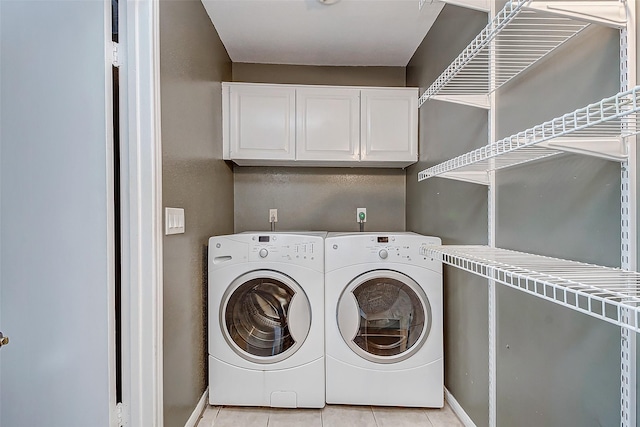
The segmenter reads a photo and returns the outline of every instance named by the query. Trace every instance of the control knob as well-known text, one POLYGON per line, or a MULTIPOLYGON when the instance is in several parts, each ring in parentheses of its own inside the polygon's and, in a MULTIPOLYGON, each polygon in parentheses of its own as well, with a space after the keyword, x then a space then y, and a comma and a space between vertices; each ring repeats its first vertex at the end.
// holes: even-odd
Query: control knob
POLYGON ((388 257, 388 253, 386 249, 381 249, 378 254, 381 259, 386 259, 388 257))
POLYGON ((259 256, 262 258, 266 258, 268 254, 268 250, 264 248, 261 248, 259 252, 259 256))

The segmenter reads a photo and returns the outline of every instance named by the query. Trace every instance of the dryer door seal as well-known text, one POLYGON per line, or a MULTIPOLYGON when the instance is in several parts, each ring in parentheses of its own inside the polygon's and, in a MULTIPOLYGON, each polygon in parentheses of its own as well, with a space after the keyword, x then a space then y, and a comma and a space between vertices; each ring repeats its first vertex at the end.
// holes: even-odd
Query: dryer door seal
POLYGON ((378 363, 395 363, 406 359, 419 350, 428 337, 431 325, 431 307, 423 289, 410 277, 392 270, 374 270, 359 276, 350 282, 341 295, 338 304, 336 315, 339 329, 346 344, 357 354, 367 360, 378 363))
POLYGON ((247 360, 264 364, 275 363, 287 358, 296 352, 304 342, 309 332, 311 324, 311 311, 308 298, 300 286, 290 277, 278 272, 269 270, 260 270, 247 273, 234 280, 224 294, 220 309, 220 325, 226 341, 237 354, 247 360))

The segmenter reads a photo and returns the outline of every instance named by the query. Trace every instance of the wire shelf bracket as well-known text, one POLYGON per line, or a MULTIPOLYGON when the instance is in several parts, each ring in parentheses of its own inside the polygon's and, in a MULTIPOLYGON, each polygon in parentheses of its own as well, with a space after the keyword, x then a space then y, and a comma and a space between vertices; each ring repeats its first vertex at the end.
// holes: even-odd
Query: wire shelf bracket
MULTIPOLYGON (((430 97, 429 99, 442 101, 454 103, 476 107, 488 110, 490 109, 490 101, 488 96, 483 94, 481 95, 474 95, 469 94, 465 95, 435 95, 430 97)), ((419 99, 419 103, 423 103, 428 99, 424 98, 419 99)))
POLYGON ((602 158, 608 160, 622 162, 628 159, 627 147, 625 143, 624 138, 620 137, 601 138, 595 137, 574 137, 556 138, 552 140, 538 143, 537 146, 560 150, 566 152, 602 158))
POLYGON ((453 171, 442 174, 441 177, 450 179, 462 181, 470 183, 485 185, 489 185, 489 177, 487 171, 453 171))
POLYGON ((525 6, 527 10, 535 10, 555 14, 561 16, 573 18, 587 22, 594 23, 620 29, 626 27, 627 19, 627 14, 624 2, 608 1, 541 1, 533 0, 525 6))
POLYGON ((429 246, 426 251, 426 255, 439 259, 444 263, 483 277, 494 280, 499 283, 635 332, 640 332, 640 273, 549 257, 484 246, 448 246, 429 246))
POLYGON ((445 3, 463 7, 480 11, 485 12, 490 12, 490 0, 439 0, 445 3))

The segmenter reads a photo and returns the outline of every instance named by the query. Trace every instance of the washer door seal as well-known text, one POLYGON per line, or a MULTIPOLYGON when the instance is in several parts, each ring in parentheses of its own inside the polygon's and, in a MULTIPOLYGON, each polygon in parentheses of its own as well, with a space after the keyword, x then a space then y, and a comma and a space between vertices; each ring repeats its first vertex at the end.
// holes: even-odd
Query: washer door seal
POLYGON ((399 272, 390 270, 375 270, 363 274, 352 280, 342 292, 337 307, 336 318, 340 332, 346 344, 358 355, 369 361, 379 363, 396 363, 408 358, 420 349, 428 337, 432 322, 431 307, 425 292, 415 280, 399 272))
POLYGON ((233 281, 223 296, 220 309, 220 325, 223 335, 230 346, 237 354, 249 361, 265 364, 276 363, 289 357, 297 351, 305 341, 311 326, 311 310, 308 298, 301 287, 290 277, 279 272, 270 270, 258 270, 244 274, 233 281))

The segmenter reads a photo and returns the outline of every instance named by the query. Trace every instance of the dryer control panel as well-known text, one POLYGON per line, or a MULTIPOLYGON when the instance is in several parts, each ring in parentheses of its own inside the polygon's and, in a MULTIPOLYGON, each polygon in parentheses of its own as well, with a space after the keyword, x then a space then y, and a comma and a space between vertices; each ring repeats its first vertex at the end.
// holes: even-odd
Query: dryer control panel
POLYGON ((441 272, 441 262, 428 255, 427 247, 442 244, 438 237, 424 236, 412 233, 385 234, 365 233, 329 235, 325 242, 327 266, 331 265, 334 268, 339 268, 343 265, 351 265, 357 263, 398 263, 415 265, 441 272))

